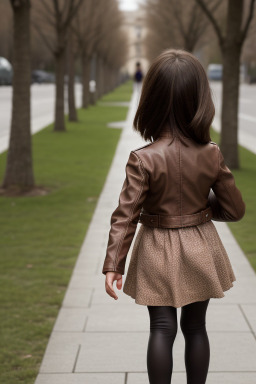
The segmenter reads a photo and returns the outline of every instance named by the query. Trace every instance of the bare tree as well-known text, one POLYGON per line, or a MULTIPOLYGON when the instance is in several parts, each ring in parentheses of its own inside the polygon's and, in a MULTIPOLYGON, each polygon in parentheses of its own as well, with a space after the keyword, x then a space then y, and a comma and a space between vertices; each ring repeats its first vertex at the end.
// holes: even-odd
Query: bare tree
POLYGON ((107 88, 108 88, 107 83, 106 68, 109 66, 114 67, 116 72, 118 73, 118 68, 125 62, 127 49, 126 40, 126 36, 120 31, 123 20, 121 12, 119 11, 117 2, 112 0, 107 8, 104 2, 104 17, 102 19, 98 29, 98 38, 95 44, 95 50, 97 54, 96 80, 97 86, 97 98, 101 97, 105 93, 107 88))
MULTIPOLYGON (((203 12, 196 2, 192 1, 188 2, 185 0, 148 0, 144 7, 146 11, 146 21, 150 32, 146 41, 148 48, 149 56, 154 57, 162 50, 171 46, 174 48, 182 48, 188 51, 193 52, 196 48, 201 47, 206 43, 209 30, 209 23, 203 12)), ((219 0, 214 5, 214 10, 218 8, 221 4, 221 0, 219 0)), ((211 2, 211 0, 207 0, 207 4, 211 2)))
POLYGON ((30 129, 30 86, 31 78, 30 55, 30 0, 10 0, 13 12, 13 85, 12 108, 11 130, 5 175, 3 181, 2 188, 13 193, 13 191, 18 194, 28 191, 34 187, 34 179, 32 161, 31 134, 30 129))
MULTIPOLYGON (((0 30, 0 56, 7 58, 12 63, 13 41, 12 31, 13 25, 12 24, 13 19, 12 8, 9 1, 4 0, 0 0, 0 13, 1 17, 0 30)), ((41 44, 41 37, 37 33, 33 33, 33 29, 30 34, 30 40, 31 62, 31 67, 37 69, 39 68, 44 69, 48 67, 52 68, 53 64, 53 58, 51 53, 46 46, 41 44)), ((31 10, 32 12, 34 2, 31 2, 31 10)))
POLYGON ((82 107, 86 109, 89 104, 89 88, 90 72, 92 57, 94 52, 94 48, 96 43, 99 25, 104 15, 101 5, 101 0, 88 0, 82 4, 81 12, 77 14, 73 24, 72 25, 72 29, 77 39, 81 58, 82 74, 82 107))
POLYGON ((126 43, 126 38, 121 31, 122 19, 116 0, 110 0, 107 2, 104 0, 87 0, 83 5, 72 26, 80 47, 82 67, 82 81, 83 85, 82 104, 84 109, 90 104, 89 95, 89 85, 91 65, 93 59, 94 69, 96 73, 97 93, 95 98, 99 97, 103 94, 110 88, 109 84, 113 76, 108 74, 115 66, 115 73, 118 73, 120 67, 123 63, 126 57, 127 48, 126 43), (116 47, 116 52, 112 52, 114 47, 116 47), (112 56, 108 54, 111 50, 112 56))
POLYGON ((47 46, 55 57, 56 85, 55 112, 54 131, 65 131, 64 106, 64 85, 65 63, 65 52, 67 44, 69 27, 72 21, 83 1, 83 0, 42 0, 35 4, 35 18, 33 21, 33 25, 47 46), (55 43, 49 38, 49 29, 52 29, 55 35, 55 43), (45 32, 45 26, 49 26, 45 32))
POLYGON ((243 23, 243 19, 245 0, 228 0, 228 5, 226 21, 226 32, 224 33, 220 26, 216 17, 207 4, 205 0, 196 0, 212 24, 217 35, 222 55, 223 65, 222 109, 221 116, 221 141, 220 145, 224 156, 227 163, 231 168, 235 169, 239 168, 238 137, 238 112, 239 90, 240 59, 243 45, 245 41, 254 12, 255 0, 250 0, 249 11, 243 23))

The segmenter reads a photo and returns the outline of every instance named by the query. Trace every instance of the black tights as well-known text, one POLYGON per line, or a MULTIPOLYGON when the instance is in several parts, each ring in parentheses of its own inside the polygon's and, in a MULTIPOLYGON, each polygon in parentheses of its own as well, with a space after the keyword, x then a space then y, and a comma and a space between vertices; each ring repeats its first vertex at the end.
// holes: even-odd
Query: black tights
MULTIPOLYGON (((150 318, 150 334, 148 343, 147 360, 148 375, 150 384, 170 384, 172 375, 173 363, 172 348, 177 332, 177 308, 170 306, 147 306, 150 318)), ((207 300, 191 303, 182 307, 181 306, 180 326, 185 339, 185 362, 187 377, 187 384, 205 384, 208 371, 210 356, 210 348, 209 341, 205 325, 205 319, 207 307, 210 299, 207 300)))

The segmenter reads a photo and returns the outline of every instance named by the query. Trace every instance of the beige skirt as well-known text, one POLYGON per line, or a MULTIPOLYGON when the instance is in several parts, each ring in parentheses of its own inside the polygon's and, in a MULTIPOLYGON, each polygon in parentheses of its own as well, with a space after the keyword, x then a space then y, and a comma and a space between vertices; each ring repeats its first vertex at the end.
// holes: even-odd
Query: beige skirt
POLYGON ((223 292, 230 289, 236 279, 229 258, 212 220, 201 225, 184 228, 172 229, 152 228, 141 224, 136 236, 127 273, 123 287, 123 292, 133 298, 136 304, 156 306, 172 306, 178 308, 196 301, 202 301, 212 298, 221 298, 225 296, 223 292))

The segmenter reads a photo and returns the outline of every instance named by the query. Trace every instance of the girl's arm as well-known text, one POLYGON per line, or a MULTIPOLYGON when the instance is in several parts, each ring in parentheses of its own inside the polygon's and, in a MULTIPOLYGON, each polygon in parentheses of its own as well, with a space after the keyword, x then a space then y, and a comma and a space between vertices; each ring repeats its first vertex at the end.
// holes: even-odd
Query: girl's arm
POLYGON ((145 169, 141 160, 137 154, 133 151, 131 151, 126 166, 126 175, 119 198, 119 202, 117 207, 112 214, 110 222, 111 225, 105 258, 102 271, 103 274, 109 271, 117 272, 124 275, 126 258, 136 230, 142 205, 146 197, 149 186, 148 174, 145 169))
POLYGON ((208 201, 212 209, 213 213, 213 220, 220 221, 230 222, 239 221, 244 216, 245 212, 245 204, 242 198, 242 196, 239 190, 236 186, 234 177, 232 173, 225 163, 224 158, 221 152, 219 147, 217 145, 218 151, 218 173, 217 178, 208 197, 208 201))

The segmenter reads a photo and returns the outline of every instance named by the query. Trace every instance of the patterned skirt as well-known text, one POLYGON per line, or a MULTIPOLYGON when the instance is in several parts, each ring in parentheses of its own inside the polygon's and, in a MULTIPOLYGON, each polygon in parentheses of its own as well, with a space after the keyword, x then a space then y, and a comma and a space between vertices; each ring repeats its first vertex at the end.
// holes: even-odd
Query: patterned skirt
POLYGON ((156 306, 172 306, 178 308, 196 301, 202 301, 212 298, 221 298, 225 296, 223 292, 230 289, 236 279, 229 258, 212 220, 197 226, 174 229, 152 228, 141 224, 134 242, 129 265, 123 287, 123 292, 133 298, 136 304, 156 306))

